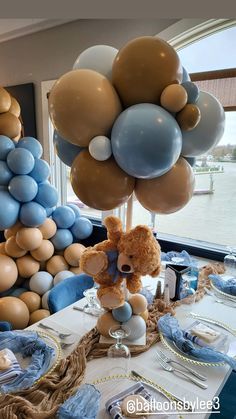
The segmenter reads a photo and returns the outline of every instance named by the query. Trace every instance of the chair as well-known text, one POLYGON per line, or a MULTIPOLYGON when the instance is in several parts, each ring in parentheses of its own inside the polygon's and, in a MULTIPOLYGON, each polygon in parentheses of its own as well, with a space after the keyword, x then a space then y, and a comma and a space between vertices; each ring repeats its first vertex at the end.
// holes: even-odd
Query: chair
POLYGON ((8 322, 4 321, 0 321, 0 332, 7 331, 11 331, 12 329, 12 325, 8 322))
POLYGON ((49 294, 48 300, 48 304, 49 308, 51 314, 55 313, 59 311, 73 303, 83 298, 83 292, 87 289, 91 288, 95 285, 92 277, 82 273, 82 274, 70 277, 63 280, 53 287, 49 294))

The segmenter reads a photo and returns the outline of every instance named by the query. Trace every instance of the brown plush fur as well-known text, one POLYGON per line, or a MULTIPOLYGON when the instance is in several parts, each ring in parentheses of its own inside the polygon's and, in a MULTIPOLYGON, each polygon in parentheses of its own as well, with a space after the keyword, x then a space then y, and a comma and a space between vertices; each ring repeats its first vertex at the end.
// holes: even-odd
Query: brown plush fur
POLYGON ((108 260, 106 252, 112 250, 118 250, 118 261, 117 266, 120 272, 128 272, 126 279, 127 288, 132 294, 137 292, 142 288, 141 277, 145 275, 157 276, 160 272, 161 264, 160 253, 160 246, 153 235, 151 230, 146 226, 139 225, 127 232, 122 232, 122 225, 119 218, 112 216, 108 216, 104 221, 107 231, 108 239, 89 248, 83 253, 80 262, 80 266, 83 272, 93 276, 95 282, 99 284, 98 297, 103 307, 111 309, 123 305, 125 301, 124 291, 122 285, 124 277, 120 274, 114 284, 112 276, 108 272, 108 260))

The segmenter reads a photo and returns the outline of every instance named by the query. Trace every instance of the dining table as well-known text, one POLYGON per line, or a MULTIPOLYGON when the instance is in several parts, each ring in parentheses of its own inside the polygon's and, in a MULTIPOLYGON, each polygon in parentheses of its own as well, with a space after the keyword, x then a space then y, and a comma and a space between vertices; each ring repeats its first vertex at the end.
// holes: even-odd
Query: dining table
MULTIPOLYGON (((147 379, 188 402, 192 402, 194 407, 194 414, 189 412, 179 413, 171 413, 170 418, 184 418, 189 419, 195 417, 199 419, 207 419, 211 413, 211 403, 214 399, 220 410, 220 400, 217 399, 228 378, 232 371, 230 367, 226 364, 215 366, 195 365, 180 359, 175 353, 171 353, 169 349, 160 341, 154 344, 146 351, 136 356, 130 358, 130 368, 143 376, 147 379), (187 379, 184 379, 181 375, 166 371, 160 366, 155 352, 160 349, 164 353, 177 361, 181 362, 207 377, 207 389, 203 389, 198 387, 187 379)), ((82 310, 87 301, 83 298, 39 322, 35 323, 27 328, 29 330, 43 331, 39 324, 42 323, 62 333, 69 333, 71 336, 64 340, 70 343, 62 348, 62 356, 66 357, 74 350, 81 338, 95 326, 97 321, 97 317, 87 313, 82 310), (74 310, 75 306, 80 308, 81 310, 74 310)), ((93 384, 101 393, 100 409, 97 418, 100 419, 109 419, 110 416, 105 409, 105 403, 108 399, 132 385, 132 382, 126 379, 115 379, 109 378, 109 371, 106 357, 91 359, 87 364, 83 383, 93 384)), ((217 321, 225 324, 236 333, 236 324, 235 307, 217 303, 212 295, 205 294, 203 298, 196 302, 191 307, 191 311, 204 317, 213 319, 217 321)), ((142 278, 143 286, 154 294, 159 279, 164 284, 164 278, 162 274, 160 277, 154 278, 147 276, 142 278)), ((176 317, 181 324, 188 320, 189 321, 190 314, 189 310, 186 310, 186 305, 180 305, 175 308, 176 313, 176 317)), ((166 400, 157 390, 147 387, 152 396, 165 405, 166 400)), ((160 418, 158 414, 153 414, 152 417, 160 418)))

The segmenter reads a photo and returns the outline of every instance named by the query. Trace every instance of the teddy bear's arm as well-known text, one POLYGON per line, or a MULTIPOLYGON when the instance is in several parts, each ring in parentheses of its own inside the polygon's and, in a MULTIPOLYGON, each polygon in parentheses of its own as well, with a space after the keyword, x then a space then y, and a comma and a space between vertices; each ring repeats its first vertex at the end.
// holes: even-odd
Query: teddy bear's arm
POLYGON ((108 259, 106 253, 102 251, 92 250, 94 249, 89 249, 82 254, 80 261, 80 266, 82 271, 89 275, 93 276, 97 275, 108 268, 108 259))

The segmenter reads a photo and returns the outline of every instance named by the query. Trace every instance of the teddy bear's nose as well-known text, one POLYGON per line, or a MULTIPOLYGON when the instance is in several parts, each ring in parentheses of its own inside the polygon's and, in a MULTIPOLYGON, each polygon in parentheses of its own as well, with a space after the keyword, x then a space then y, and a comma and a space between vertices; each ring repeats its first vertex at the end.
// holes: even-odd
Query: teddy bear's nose
POLYGON ((132 269, 131 268, 129 265, 125 264, 124 265, 123 264, 121 268, 123 272, 128 272, 132 269))

